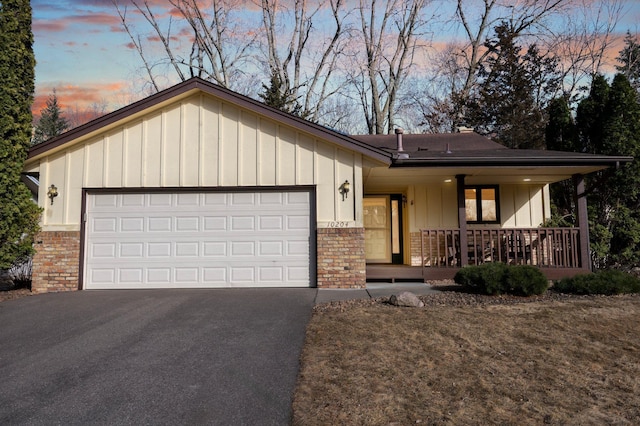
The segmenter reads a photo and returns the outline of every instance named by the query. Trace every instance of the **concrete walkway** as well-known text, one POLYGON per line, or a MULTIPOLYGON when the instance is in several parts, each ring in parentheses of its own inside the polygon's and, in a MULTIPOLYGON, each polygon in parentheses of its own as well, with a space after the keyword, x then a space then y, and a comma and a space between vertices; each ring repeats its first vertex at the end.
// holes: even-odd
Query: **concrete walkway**
POLYGON ((419 295, 437 294, 440 291, 435 289, 428 284, 420 282, 410 283, 367 283, 365 289, 318 289, 315 300, 315 304, 325 303, 333 301, 386 297, 406 291, 419 295))

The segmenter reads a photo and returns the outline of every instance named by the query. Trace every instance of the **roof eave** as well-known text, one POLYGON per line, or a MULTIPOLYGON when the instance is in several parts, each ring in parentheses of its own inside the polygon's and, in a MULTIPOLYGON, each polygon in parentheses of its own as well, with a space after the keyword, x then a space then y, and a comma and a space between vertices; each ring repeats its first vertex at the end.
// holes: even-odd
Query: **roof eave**
POLYGON ((406 159, 394 158, 391 167, 501 167, 507 166, 514 167, 577 167, 581 166, 588 167, 601 167, 603 168, 614 167, 634 161, 632 156, 604 156, 582 157, 583 156, 556 158, 539 156, 541 157, 513 158, 474 157, 436 158, 423 158, 419 159, 413 158, 406 159))

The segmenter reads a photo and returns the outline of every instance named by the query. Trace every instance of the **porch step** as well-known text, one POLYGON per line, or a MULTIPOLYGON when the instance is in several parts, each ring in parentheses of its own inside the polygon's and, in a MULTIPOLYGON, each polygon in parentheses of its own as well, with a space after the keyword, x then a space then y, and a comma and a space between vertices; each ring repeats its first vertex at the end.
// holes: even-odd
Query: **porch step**
POLYGON ((405 265, 370 264, 366 265, 366 281, 371 282, 380 281, 393 283, 402 281, 425 282, 422 273, 422 268, 405 265))

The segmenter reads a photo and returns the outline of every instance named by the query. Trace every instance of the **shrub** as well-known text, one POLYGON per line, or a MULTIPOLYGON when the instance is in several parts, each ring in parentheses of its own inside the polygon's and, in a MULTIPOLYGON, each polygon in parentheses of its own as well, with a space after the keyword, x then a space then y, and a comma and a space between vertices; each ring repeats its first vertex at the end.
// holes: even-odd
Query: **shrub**
POLYGON ((494 295, 503 293, 502 286, 503 279, 508 265, 501 263, 485 263, 485 264, 474 266, 467 266, 459 270, 454 277, 455 282, 474 291, 486 294, 494 295))
POLYGON ((544 293, 548 287, 548 282, 543 273, 537 268, 527 265, 509 265, 502 263, 486 263, 481 265, 464 267, 458 272, 454 278, 455 282, 477 292, 491 295, 508 294, 527 296, 544 293))
POLYGON ((554 283, 553 290, 562 293, 569 293, 585 295, 595 294, 610 295, 632 293, 640 293, 640 279, 636 278, 629 274, 616 270, 604 270, 593 273, 577 275, 571 278, 565 278, 554 283))
POLYGON ((505 292, 512 294, 523 296, 539 295, 544 293, 549 288, 549 282, 542 272, 536 267, 529 265, 513 265, 507 268, 504 278, 504 282, 505 292))

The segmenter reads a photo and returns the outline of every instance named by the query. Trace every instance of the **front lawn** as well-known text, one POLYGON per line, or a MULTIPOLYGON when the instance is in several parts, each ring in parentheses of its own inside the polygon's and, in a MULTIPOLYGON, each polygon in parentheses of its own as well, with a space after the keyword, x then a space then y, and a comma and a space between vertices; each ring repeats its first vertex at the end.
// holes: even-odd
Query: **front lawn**
POLYGON ((486 425, 490 424, 535 425, 551 424, 574 425, 640 424, 640 295, 606 297, 600 296, 557 298, 553 300, 543 298, 529 303, 511 303, 510 299, 501 299, 499 304, 472 303, 468 304, 427 303, 424 309, 390 307, 386 304, 367 302, 317 307, 309 324, 293 407, 293 424, 298 425, 348 424, 353 425, 423 424, 432 425, 486 425))

